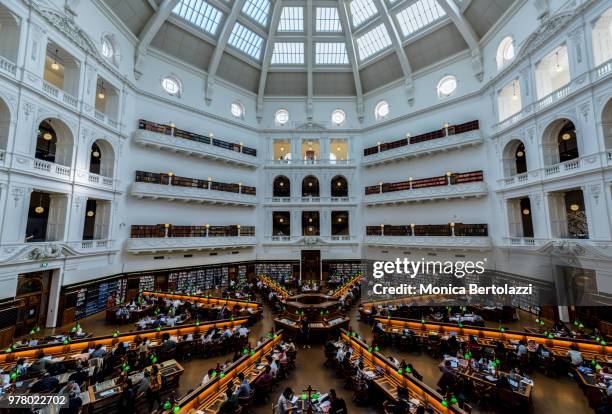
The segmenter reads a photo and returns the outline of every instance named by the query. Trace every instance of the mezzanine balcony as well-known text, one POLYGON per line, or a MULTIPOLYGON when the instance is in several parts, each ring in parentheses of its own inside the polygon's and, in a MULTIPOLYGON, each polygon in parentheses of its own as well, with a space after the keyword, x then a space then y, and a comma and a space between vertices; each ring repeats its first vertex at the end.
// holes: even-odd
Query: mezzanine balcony
POLYGON ((378 205, 393 204, 462 198, 483 197, 487 195, 488 191, 484 179, 482 170, 466 173, 452 173, 442 176, 416 180, 411 178, 407 181, 392 183, 381 183, 378 185, 366 187, 365 192, 364 204, 372 206, 378 205))
POLYGON ((599 170, 604 167, 612 165, 612 149, 607 151, 580 157, 563 162, 528 171, 523 173, 500 179, 497 182, 500 190, 506 190, 528 185, 536 184, 561 178, 578 175, 599 170))
POLYGON ((257 150, 245 146, 216 139, 210 136, 206 136, 200 135, 179 129, 173 126, 159 124, 144 120, 140 120, 138 129, 134 133, 135 142, 146 147, 150 147, 162 150, 166 150, 194 157, 210 159, 251 168, 257 168, 257 150))
POLYGON ((377 146, 364 149, 363 166, 370 167, 384 163, 413 157, 417 157, 439 152, 459 149, 464 147, 480 145, 484 140, 477 120, 458 125, 446 126, 442 129, 415 136, 411 136, 396 141, 378 144, 377 146))
POLYGON ((204 180, 174 176, 170 173, 154 173, 137 171, 135 181, 131 187, 131 195, 139 198, 189 201, 199 203, 242 206, 254 206, 257 202, 255 187, 248 186, 241 184, 223 183, 210 180, 204 180))
POLYGON ((127 240, 126 251, 134 254, 164 252, 189 251, 198 251, 254 247, 257 243, 254 226, 178 226, 167 224, 157 225, 133 225, 131 231, 131 238, 127 240))

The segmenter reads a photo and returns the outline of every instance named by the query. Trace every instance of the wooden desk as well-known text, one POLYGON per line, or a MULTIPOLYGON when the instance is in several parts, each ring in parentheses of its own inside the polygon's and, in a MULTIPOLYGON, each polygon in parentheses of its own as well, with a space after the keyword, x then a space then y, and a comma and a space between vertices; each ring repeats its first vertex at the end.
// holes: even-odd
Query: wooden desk
MULTIPOLYGON (((323 322, 309 322, 310 336, 314 339, 327 339, 332 337, 336 337, 341 329, 347 329, 350 323, 350 318, 346 317, 339 317, 323 322)), ((298 337, 300 329, 301 328, 299 322, 285 318, 274 318, 275 329, 284 329, 286 335, 294 338, 298 337)))
MULTIPOLYGON (((264 372, 266 366, 260 362, 265 359, 265 357, 271 354, 276 346, 281 342, 283 335, 282 330, 258 347, 253 350, 249 355, 244 355, 230 366, 222 375, 218 375, 210 382, 197 388, 178 402, 181 412, 186 413, 193 413, 197 410, 205 413, 216 414, 221 405, 225 400, 225 393, 230 382, 233 382, 235 386, 239 386, 237 375, 242 372, 247 380, 252 383, 258 376, 264 372)), ((164 413, 169 414, 172 409, 164 413)))
POLYGON ((293 295, 289 291, 280 285, 276 282, 263 275, 260 275, 256 277, 267 287, 272 290, 278 295, 281 300, 293 295))
MULTIPOLYGON (((117 405, 121 397, 123 390, 119 378, 114 378, 89 387, 88 392, 90 404, 89 413, 100 413, 117 412, 117 405)), ((179 383, 180 377, 184 373, 184 368, 175 360, 169 360, 159 364, 160 372, 162 379, 162 387, 160 391, 160 395, 167 395, 177 388, 179 383)), ((140 371, 129 375, 136 387, 143 377, 143 372, 140 371)))
POLYGON ((339 288, 334 291, 332 295, 333 296, 337 298, 340 298, 346 295, 350 289, 352 289, 355 284, 361 282, 359 281, 363 280, 363 276, 359 275, 356 275, 339 288))
POLYGON ((398 401, 397 391, 398 387, 407 388, 410 397, 417 398, 420 402, 433 408, 436 413, 455 413, 462 414, 466 412, 456 405, 447 404, 448 406, 443 405, 443 396, 422 382, 410 376, 398 373, 398 367, 379 353, 373 350, 366 344, 359 339, 349 336, 348 332, 343 330, 341 337, 353 350, 353 357, 362 357, 365 365, 372 369, 379 365, 382 369, 383 375, 373 381, 387 396, 391 400, 398 401))
POLYGON ((114 347, 117 343, 122 342, 133 343, 137 340, 143 340, 148 339, 152 342, 160 342, 163 334, 167 333, 171 336, 175 336, 179 338, 186 334, 206 333, 211 328, 234 327, 247 324, 249 318, 237 318, 233 320, 222 320, 211 322, 197 324, 197 323, 175 327, 171 327, 149 330, 135 331, 127 333, 121 333, 116 336, 110 335, 96 337, 75 341, 65 345, 43 345, 31 347, 27 347, 8 353, 0 354, 0 367, 5 368, 10 367, 20 358, 36 358, 40 350, 47 356, 61 357, 65 359, 71 358, 76 355, 85 353, 99 344, 108 347, 114 347))
POLYGON ((141 294, 145 296, 162 298, 172 300, 178 300, 186 302, 198 303, 211 305, 214 307, 221 307, 225 304, 230 311, 236 304, 242 308, 249 308, 253 310, 257 310, 262 308, 262 304, 258 302, 236 299, 229 299, 217 297, 196 295, 167 293, 145 291, 141 294))
POLYGON ((570 346, 575 344, 583 355, 584 360, 590 360, 594 358, 601 363, 612 363, 612 345, 601 345, 597 342, 586 340, 578 340, 567 338, 558 338, 550 339, 543 335, 531 334, 515 331, 509 331, 501 332, 492 328, 461 327, 457 325, 432 322, 423 323, 417 320, 394 318, 386 318, 376 317, 375 320, 381 322, 388 332, 398 328, 400 333, 405 328, 409 329, 422 336, 432 333, 440 335, 448 335, 452 332, 456 333, 460 339, 465 339, 469 336, 476 336, 480 344, 486 346, 493 346, 492 341, 501 341, 507 347, 515 348, 509 341, 533 341, 537 344, 543 344, 551 353, 554 357, 565 359, 570 346))

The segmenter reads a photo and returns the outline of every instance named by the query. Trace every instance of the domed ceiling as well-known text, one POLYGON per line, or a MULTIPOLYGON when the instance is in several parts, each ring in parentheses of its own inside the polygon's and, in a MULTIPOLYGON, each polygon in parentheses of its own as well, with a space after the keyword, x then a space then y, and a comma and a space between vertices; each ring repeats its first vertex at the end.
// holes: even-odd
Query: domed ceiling
POLYGON ((218 77, 258 95, 261 100, 263 96, 360 96, 392 82, 402 81, 410 92, 414 74, 453 56, 463 53, 471 58, 474 76, 482 78, 482 57, 479 41, 517 0, 226 0, 101 0, 131 33, 138 45, 136 73, 140 72, 147 53, 161 53, 206 72, 209 86, 218 77))

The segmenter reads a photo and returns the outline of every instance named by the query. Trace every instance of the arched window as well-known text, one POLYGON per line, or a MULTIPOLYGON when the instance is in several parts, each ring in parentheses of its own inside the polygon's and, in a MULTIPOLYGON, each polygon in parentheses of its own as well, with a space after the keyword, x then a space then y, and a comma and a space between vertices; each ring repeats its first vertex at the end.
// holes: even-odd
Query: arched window
POLYGON ((17 62, 20 39, 20 19, 7 8, 1 5, 0 6, 0 14, 2 17, 0 27, 0 56, 14 63, 17 62))
POLYGON ((181 84, 179 80, 174 76, 167 76, 161 79, 161 84, 163 89, 169 94, 175 96, 180 96, 181 88, 181 84))
POLYGON ((90 163, 89 172, 111 178, 113 177, 114 163, 114 152, 112 146, 106 140, 96 140, 92 145, 90 155, 90 163))
POLYGON ((302 182, 302 197, 320 197, 319 188, 319 182, 317 178, 313 176, 309 175, 304 178, 302 182))
POLYGON ((527 166, 525 145, 519 140, 512 140, 505 146, 503 154, 504 177, 510 177, 527 172, 527 166))
POLYGON ((337 109, 332 112, 331 119, 333 124, 338 125, 342 125, 345 123, 346 119, 346 115, 344 111, 340 109, 337 109))
POLYGON ((71 167, 72 162, 73 142, 72 135, 69 129, 63 122, 58 119, 52 118, 48 118, 40 123, 37 134, 37 140, 35 152, 35 158, 45 161, 71 167))
POLYGON ((602 114, 602 124, 605 148, 609 151, 612 150, 612 98, 605 104, 602 114))
POLYGON ((544 131, 542 142, 542 146, 544 154, 544 164, 548 166, 578 158, 580 156, 579 149, 577 132, 574 124, 571 120, 563 118, 552 122, 544 131))
POLYGON ((438 82, 437 89, 437 93, 439 98, 445 98, 450 96, 456 91, 457 87, 457 81, 455 77, 450 75, 444 77, 438 82))
POLYGON ((240 119, 244 119, 245 112, 245 108, 243 104, 240 102, 236 101, 231 104, 230 111, 231 109, 231 114, 236 118, 240 119))
POLYGON ((10 114, 8 106, 0 98, 0 150, 6 151, 8 144, 8 140, 10 125, 10 114))
POLYGON ((380 120, 384 119, 388 116, 390 112, 390 108, 388 102, 383 100, 378 103, 375 108, 375 118, 376 120, 380 120))
POLYGON ((331 181, 331 197, 348 197, 348 183, 345 177, 341 176, 334 176, 331 181))
POLYGON ((273 197, 291 197, 290 180, 285 176, 279 176, 274 179, 273 184, 273 197))
POLYGON ((498 47, 496 56, 497 68, 501 69, 514 59, 515 53, 514 41, 512 37, 508 36, 501 41, 498 47))
POLYGON ((275 117, 275 124, 281 126, 287 124, 290 118, 289 115, 289 111, 286 109, 280 109, 276 112, 275 117))

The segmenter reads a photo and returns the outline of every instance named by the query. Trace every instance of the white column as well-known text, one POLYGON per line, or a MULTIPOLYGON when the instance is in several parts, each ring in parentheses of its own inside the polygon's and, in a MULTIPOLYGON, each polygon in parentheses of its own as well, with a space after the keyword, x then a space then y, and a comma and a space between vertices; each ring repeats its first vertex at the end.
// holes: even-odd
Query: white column
POLYGON ((0 234, 2 244, 24 243, 25 237, 29 205, 32 189, 17 185, 9 185, 7 192, 6 207, 3 218, 3 226, 0 234))
POLYGON ((587 220, 589 239, 596 240, 604 240, 608 241, 612 239, 611 223, 611 219, 607 212, 607 203, 605 199, 604 182, 590 183, 582 187, 583 197, 585 205, 585 211, 587 220))
POLYGON ((532 223, 534 235, 535 238, 550 238, 550 234, 548 226, 547 202, 543 193, 539 192, 535 193, 531 193, 529 196, 531 208, 532 223))
POLYGON ((55 327, 57 323, 57 314, 59 302, 60 297, 61 287, 63 283, 63 268, 62 268, 52 270, 52 277, 50 282, 49 301, 47 307, 46 327, 49 328, 55 327))
POLYGON ((323 210, 319 210, 319 215, 320 219, 319 221, 320 235, 324 237, 329 236, 331 236, 331 210, 329 209, 325 209, 323 210))
POLYGON ((28 28, 29 28, 28 41, 26 55, 24 63, 24 72, 23 81, 37 88, 42 88, 42 80, 44 73, 44 68, 47 43, 47 33, 43 28, 44 24, 36 22, 30 17, 28 28), (26 76, 27 74, 35 75, 33 77, 26 76))
POLYGON ((64 194, 50 194, 50 200, 49 215, 48 217, 46 239, 50 241, 61 241, 65 239, 67 224, 66 216, 68 211, 68 195, 64 194))
POLYGON ((567 237, 568 233, 567 222, 567 217, 565 205, 564 194, 562 193, 548 193, 547 197, 551 228, 551 236, 554 238, 562 238, 567 237))
POLYGON ((589 70, 588 61, 586 54, 587 48, 584 31, 585 25, 581 21, 578 27, 568 33, 568 53, 571 79, 574 80, 589 70))
POLYGON ((301 236, 302 234, 302 220, 301 211, 297 209, 293 209, 290 211, 291 221, 291 226, 290 231, 291 236, 297 238, 301 236))
POLYGON ((101 200, 97 200, 96 205, 96 212, 94 232, 94 239, 99 240, 105 240, 109 238, 109 233, 111 217, 112 205, 112 201, 101 200))
MULTIPOLYGON (((68 218, 68 233, 66 239, 69 241, 78 241, 82 240, 85 220, 85 212, 87 200, 87 196, 80 194, 74 194, 71 201, 72 205, 70 214, 68 218)), ((49 214, 50 214, 49 219, 51 223, 51 215, 57 213, 53 211, 53 202, 49 214)), ((52 240, 60 240, 58 239, 49 239, 52 240)))
POLYGON ((508 220, 508 231, 510 237, 522 237, 523 235, 520 206, 519 200, 515 199, 510 199, 506 201, 508 220))

